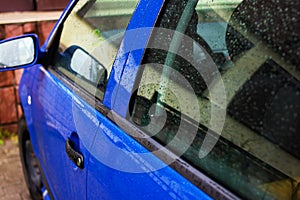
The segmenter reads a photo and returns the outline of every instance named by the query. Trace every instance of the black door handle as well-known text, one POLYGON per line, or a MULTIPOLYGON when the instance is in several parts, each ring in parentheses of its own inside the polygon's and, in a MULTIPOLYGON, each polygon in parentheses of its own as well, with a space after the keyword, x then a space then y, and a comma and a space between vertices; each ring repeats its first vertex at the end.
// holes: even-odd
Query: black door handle
POLYGON ((85 168, 84 167, 84 159, 83 155, 79 152, 77 152, 74 148, 74 142, 69 139, 67 139, 66 144, 66 152, 71 161, 78 167, 81 169, 85 168))

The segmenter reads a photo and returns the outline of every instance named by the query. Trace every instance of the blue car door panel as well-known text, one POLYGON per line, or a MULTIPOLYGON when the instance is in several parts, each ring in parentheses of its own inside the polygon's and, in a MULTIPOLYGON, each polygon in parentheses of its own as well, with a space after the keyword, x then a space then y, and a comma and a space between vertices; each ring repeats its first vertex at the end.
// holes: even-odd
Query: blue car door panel
POLYGON ((98 125, 97 120, 90 119, 95 115, 95 110, 88 104, 73 93, 58 77, 61 77, 57 73, 48 71, 41 66, 37 71, 35 78, 37 79, 33 87, 33 91, 31 103, 31 109, 34 111, 32 117, 35 122, 34 124, 32 137, 38 138, 37 142, 38 152, 42 152, 40 155, 40 160, 43 170, 47 177, 48 183, 53 193, 54 198, 59 198, 63 197, 67 199, 85 199, 86 195, 86 178, 88 162, 90 148, 92 144, 98 125), (72 141, 74 150, 78 151, 84 157, 82 170, 68 157, 66 150, 66 141, 72 141))
POLYGON ((188 0, 71 0, 43 46, 39 49, 36 35, 31 34, 0 42, 0 53, 3 49, 13 53, 15 47, 20 55, 7 58, 0 54, 0 71, 25 67, 19 88, 19 94, 24 116, 20 121, 18 136, 21 149, 21 159, 28 188, 34 199, 44 198, 81 200, 88 199, 221 199, 300 199, 299 122, 299 54, 299 1, 295 0, 269 3, 265 0, 196 1, 188 0), (36 159, 39 167, 35 166, 36 159))
MULTIPOLYGON (((97 132, 91 153, 89 164, 87 183, 88 189, 87 199, 179 199, 211 199, 210 197, 163 162, 135 140, 120 128, 116 124, 106 117, 102 117, 98 132, 97 132)), ((115 116, 111 113, 110 115, 112 119, 117 119, 121 116, 115 116)))

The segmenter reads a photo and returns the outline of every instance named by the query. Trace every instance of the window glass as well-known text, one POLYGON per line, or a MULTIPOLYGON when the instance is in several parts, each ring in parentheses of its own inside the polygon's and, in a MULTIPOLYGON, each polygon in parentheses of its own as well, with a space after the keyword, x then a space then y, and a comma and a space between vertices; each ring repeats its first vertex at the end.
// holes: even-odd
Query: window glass
POLYGON ((167 0, 156 23, 156 27, 165 29, 154 30, 140 67, 140 75, 136 81, 137 90, 132 94, 128 117, 132 122, 162 144, 181 156, 189 163, 241 197, 248 199, 300 199, 300 191, 300 81, 299 57, 300 53, 300 2, 296 0, 283 1, 251 0, 216 0, 212 1, 202 0, 197 1, 187 0, 167 0), (207 138, 214 138, 218 141, 204 158, 199 153, 203 145, 207 143, 207 138), (191 131, 197 126, 197 132, 190 145, 191 131), (224 122, 221 115, 213 113, 214 109, 224 111, 224 122), (181 148, 188 144, 190 148, 181 155, 181 148), (177 34, 174 30, 181 32, 184 36, 177 34), (223 98, 226 102, 219 101, 218 97, 223 98), (225 87, 220 91, 219 84, 225 87), (193 112, 196 108, 199 112, 193 112))
POLYGON ((112 68, 113 63, 128 23, 137 3, 137 0, 121 0, 117 1, 111 0, 80 0, 64 24, 59 47, 59 54, 56 58, 56 65, 58 69, 79 85, 102 101, 106 83, 112 68))

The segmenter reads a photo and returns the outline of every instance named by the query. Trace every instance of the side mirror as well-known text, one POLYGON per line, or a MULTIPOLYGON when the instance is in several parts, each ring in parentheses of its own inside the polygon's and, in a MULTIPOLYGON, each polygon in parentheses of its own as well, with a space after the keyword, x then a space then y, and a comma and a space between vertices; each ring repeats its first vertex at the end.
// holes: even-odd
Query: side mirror
POLYGON ((36 62, 38 58, 39 46, 39 42, 38 37, 34 34, 27 34, 29 35, 24 35, 17 37, 1 41, 0 42, 0 72, 3 71, 15 69, 28 67, 34 65, 36 62))
POLYGON ((105 85, 107 77, 107 71, 105 67, 96 59, 80 47, 77 47, 73 52, 70 65, 71 70, 75 72, 79 75, 83 77, 88 81, 92 83, 97 85, 97 87, 102 87, 105 85))

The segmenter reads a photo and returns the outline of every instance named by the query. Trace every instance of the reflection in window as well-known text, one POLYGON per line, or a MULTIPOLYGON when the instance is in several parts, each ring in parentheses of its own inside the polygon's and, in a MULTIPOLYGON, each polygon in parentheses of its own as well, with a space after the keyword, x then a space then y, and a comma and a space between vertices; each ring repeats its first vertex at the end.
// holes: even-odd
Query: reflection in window
POLYGON ((65 74, 69 78, 78 84, 87 91, 101 100, 103 99, 105 88, 118 50, 124 35, 122 34, 125 30, 137 3, 137 1, 131 0, 109 1, 111 0, 79 0, 77 4, 64 24, 60 42, 59 54, 56 59, 56 64, 59 70, 65 74), (110 38, 114 35, 113 39, 110 38))
MULTIPOLYGON (((299 135, 300 119, 300 78, 299 65, 300 45, 299 36, 300 2, 296 0, 286 1, 275 1, 271 4, 267 1, 262 0, 256 1, 247 0, 227 1, 218 0, 212 1, 201 1, 193 8, 188 7, 190 0, 166 1, 155 26, 175 30, 181 25, 181 16, 185 9, 191 9, 192 14, 184 33, 193 38, 194 42, 176 41, 179 45, 179 51, 183 51, 193 60, 199 60, 201 67, 207 69, 207 76, 212 76, 217 71, 212 71, 209 65, 200 62, 205 56, 210 57, 215 63, 225 85, 228 104, 225 123, 221 137, 212 151, 203 159, 199 159, 199 150, 210 126, 210 106, 220 106, 211 100, 203 75, 191 63, 176 54, 171 62, 165 62, 170 52, 147 48, 141 68, 142 76, 137 80, 138 90, 132 94, 131 105, 129 109, 129 118, 138 126, 162 144, 166 145, 175 138, 181 121, 187 122, 185 129, 187 136, 189 132, 189 126, 198 126, 198 133, 193 143, 183 157, 189 163, 243 198, 248 199, 300 199, 300 139, 299 135), (199 126, 186 110, 178 104, 179 99, 169 89, 161 90, 160 85, 152 84, 153 80, 160 81, 164 71, 162 66, 167 63, 173 63, 169 67, 180 73, 191 85, 197 96, 201 115, 199 126), (162 124, 157 123, 158 128, 149 128, 149 124, 157 117, 156 106, 164 110, 166 122, 162 124), (195 49, 195 42, 206 50, 206 52, 195 49), (160 64, 161 68, 153 64, 160 64)), ((173 87, 181 90, 183 95, 180 100, 186 101, 185 106, 192 107, 189 99, 192 94, 187 92, 184 84, 176 79, 175 75, 169 74, 167 84, 163 82, 164 87, 173 87)), ((149 45, 156 42, 170 45, 175 37, 171 34, 164 38, 154 31, 150 40, 149 45)), ((184 139, 178 147, 170 150, 176 153, 179 147, 183 145, 184 139)))

